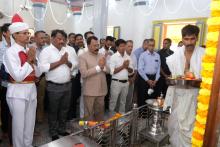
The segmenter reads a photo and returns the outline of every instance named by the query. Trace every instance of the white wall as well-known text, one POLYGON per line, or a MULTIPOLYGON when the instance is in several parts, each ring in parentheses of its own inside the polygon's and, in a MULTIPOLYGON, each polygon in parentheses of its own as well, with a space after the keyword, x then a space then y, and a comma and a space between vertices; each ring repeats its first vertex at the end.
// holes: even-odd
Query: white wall
POLYGON ((109 12, 109 18, 108 25, 119 26, 121 26, 121 37, 125 39, 133 39, 135 44, 134 43, 135 47, 137 47, 141 45, 144 38, 148 38, 152 37, 152 21, 158 20, 179 19, 186 18, 207 17, 209 16, 209 9, 205 9, 204 11, 200 11, 210 5, 210 0, 200 0, 198 4, 197 0, 165 0, 166 5, 167 7, 170 11, 166 10, 164 4, 164 0, 158 0, 158 2, 155 8, 152 12, 153 13, 147 13, 146 7, 142 6, 135 7, 129 8, 124 6, 126 5, 128 6, 130 0, 121 0, 123 1, 116 2, 116 8, 118 9, 114 9, 110 7, 109 12), (193 5, 190 3, 194 2, 197 9, 193 9, 193 5), (183 1, 181 6, 179 7, 181 1, 183 1), (118 14, 119 18, 115 19, 118 14), (196 12, 198 8, 200 12, 196 12), (119 16, 118 12, 122 13, 119 16), (176 13, 171 13, 171 12, 175 12, 176 13))
MULTIPOLYGON (((134 46, 137 47, 141 45, 144 38, 148 38, 152 37, 152 21, 158 20, 179 19, 184 18, 207 17, 209 16, 209 9, 202 10, 210 5, 210 0, 199 0, 199 4, 197 0, 154 0, 158 2, 155 8, 150 14, 147 10, 145 6, 133 7, 131 0, 120 0, 122 1, 109 0, 108 22, 108 26, 121 26, 121 38, 126 39, 130 39, 134 40, 134 46), (167 8, 173 12, 170 12, 166 9, 164 5, 163 1, 165 1, 167 8), (196 3, 193 8, 192 2, 196 3), (194 7, 197 7, 196 11, 194 7)), ((59 22, 65 24, 59 25, 53 20, 49 5, 47 5, 48 9, 47 10, 45 21, 45 30, 49 33, 54 29, 64 29, 68 33, 72 32, 79 33, 83 33, 89 30, 93 27, 93 16, 94 12, 93 7, 86 7, 84 12, 82 16, 72 16, 65 22, 62 21, 66 19, 66 6, 59 4, 51 2, 51 6, 55 17, 59 22)), ((7 13, 11 15, 19 10, 19 5, 24 4, 24 0, 0 0, 0 10, 7 13)), ((22 11, 20 14, 28 24, 32 27, 34 27, 34 21, 30 14, 26 11, 22 11)), ((4 19, 0 19, 0 25, 6 22, 10 22, 10 18, 5 17, 4 19)))

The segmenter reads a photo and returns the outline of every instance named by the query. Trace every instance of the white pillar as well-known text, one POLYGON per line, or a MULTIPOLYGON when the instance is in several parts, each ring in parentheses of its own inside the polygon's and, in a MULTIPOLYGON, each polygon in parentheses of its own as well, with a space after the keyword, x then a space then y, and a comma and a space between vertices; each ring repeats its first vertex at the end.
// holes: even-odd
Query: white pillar
POLYGON ((108 13, 108 0, 94 0, 94 17, 93 21, 94 23, 93 30, 95 34, 98 38, 102 38, 106 36, 107 27, 108 13))

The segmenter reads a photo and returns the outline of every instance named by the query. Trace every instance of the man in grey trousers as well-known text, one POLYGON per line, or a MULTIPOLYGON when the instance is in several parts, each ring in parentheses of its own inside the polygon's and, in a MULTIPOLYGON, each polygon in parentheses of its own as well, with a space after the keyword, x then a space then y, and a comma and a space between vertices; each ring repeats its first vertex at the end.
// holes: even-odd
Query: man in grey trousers
POLYGON ((62 30, 53 30, 51 35, 52 41, 51 45, 47 47, 43 50, 42 51, 39 58, 40 60, 40 65, 42 72, 46 72, 45 73, 47 84, 46 88, 48 93, 49 105, 49 111, 48 115, 49 123, 49 132, 52 139, 53 140, 59 139, 58 135, 65 136, 70 134, 66 131, 66 123, 69 107, 71 96, 71 70, 75 67, 72 67, 71 56, 68 56, 68 52, 64 46, 65 46, 65 41, 67 37, 66 33, 62 30))

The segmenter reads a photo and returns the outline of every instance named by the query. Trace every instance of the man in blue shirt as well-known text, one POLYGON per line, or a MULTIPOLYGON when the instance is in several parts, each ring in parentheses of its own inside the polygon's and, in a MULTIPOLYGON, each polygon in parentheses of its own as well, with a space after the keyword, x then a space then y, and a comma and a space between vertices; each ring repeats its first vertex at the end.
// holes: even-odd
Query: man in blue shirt
POLYGON ((138 105, 141 106, 145 104, 145 101, 146 99, 155 98, 159 95, 158 93, 157 82, 160 76, 160 67, 161 63, 159 54, 154 51, 155 45, 155 40, 153 39, 149 39, 148 42, 148 50, 141 54, 139 59, 138 66, 138 71, 140 75, 140 83, 139 83, 141 88, 138 89, 138 105), (154 90, 155 91, 151 94, 148 94, 148 91, 150 88, 154 90))
MULTIPOLYGON (((136 61, 137 67, 138 69, 138 64, 139 58, 142 53, 147 50, 148 46, 148 39, 144 39, 142 46, 142 47, 135 49, 132 53, 132 55, 136 57, 136 61)), ((140 86, 140 80, 141 78, 139 73, 137 70, 137 74, 135 84, 135 90, 137 93, 137 99, 140 99, 138 98, 140 94, 139 95, 139 90, 137 90, 143 88, 141 87, 140 86)))
POLYGON ((133 53, 136 57, 137 61, 137 65, 138 64, 139 58, 142 53, 147 50, 148 46, 148 39, 145 39, 143 42, 142 47, 138 48, 133 51, 133 53))

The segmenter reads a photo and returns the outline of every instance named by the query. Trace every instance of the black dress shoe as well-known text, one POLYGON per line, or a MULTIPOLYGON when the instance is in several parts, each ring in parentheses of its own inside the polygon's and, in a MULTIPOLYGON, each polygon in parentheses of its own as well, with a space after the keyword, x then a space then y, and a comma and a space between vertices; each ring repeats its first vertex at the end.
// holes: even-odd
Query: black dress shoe
POLYGON ((67 136, 71 134, 67 132, 66 132, 59 132, 58 134, 62 136, 67 136))
POLYGON ((59 139, 59 136, 58 135, 54 135, 53 137, 52 135, 52 141, 59 139))

